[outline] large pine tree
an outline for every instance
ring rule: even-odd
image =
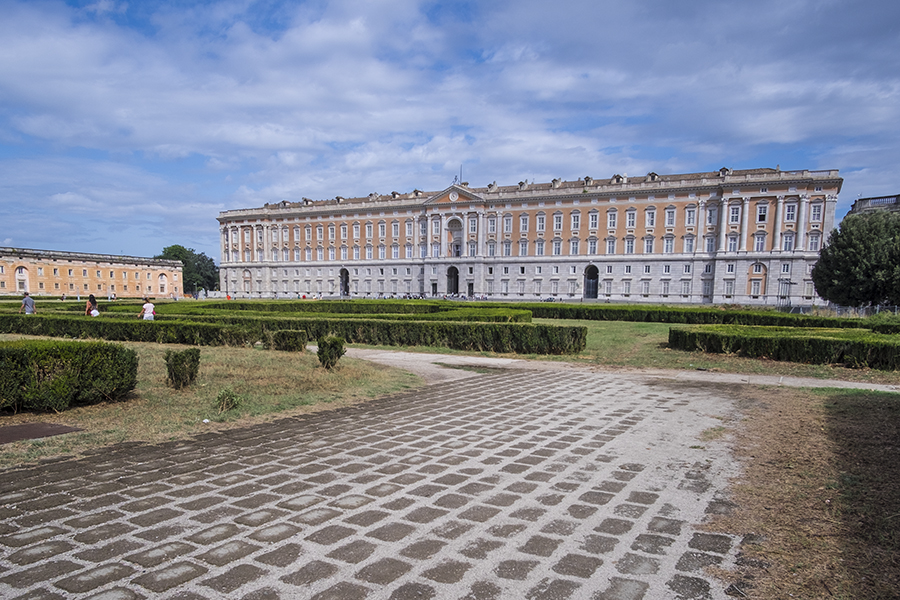
[[[812,272],[812,278],[819,296],[838,305],[855,307],[885,305],[900,305],[900,212],[876,212],[867,214],[847,216],[842,222],[839,229],[833,231]]]
[[[219,281],[218,268],[212,259],[203,253],[198,253],[193,249],[186,248],[180,245],[174,245],[163,248],[162,254],[155,257],[161,259],[179,260],[183,263],[182,284],[184,293],[192,293],[201,289],[210,290],[216,289]]]

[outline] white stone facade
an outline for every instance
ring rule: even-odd
[[[592,179],[473,188],[464,183],[436,192],[396,193],[349,199],[285,201],[260,208],[225,211],[220,214],[221,250],[220,286],[223,292],[238,298],[325,296],[377,297],[425,294],[429,296],[459,295],[530,301],[549,297],[617,302],[674,303],[721,303],[808,306],[818,302],[809,273],[832,226],[841,180],[837,171],[723,170],[709,173]]]

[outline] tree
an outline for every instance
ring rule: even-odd
[[[842,306],[900,305],[900,213],[883,211],[873,213],[847,216],[842,222],[839,230],[833,230],[811,274],[816,290],[820,297]]]
[[[183,292],[190,293],[202,289],[211,290],[216,288],[219,282],[218,269],[212,258],[208,257],[203,253],[198,253],[193,249],[186,248],[180,245],[173,245],[164,248],[161,254],[154,258],[162,259],[179,260],[183,263],[182,282]]]

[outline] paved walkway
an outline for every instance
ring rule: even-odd
[[[726,598],[722,584],[704,573],[706,565],[731,566],[740,540],[701,532],[695,527],[712,513],[730,509],[722,491],[736,471],[724,441],[700,442],[701,431],[717,426],[733,409],[725,387],[670,385],[665,379],[560,368],[539,371],[541,365],[482,374],[447,368],[455,379],[352,407],[159,445],[132,445],[102,450],[89,457],[0,472],[0,598],[131,598],[352,599],[370,598],[630,600],[668,598]]]

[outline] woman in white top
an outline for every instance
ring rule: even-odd
[[[142,316],[144,320],[154,320],[154,310],[155,308],[148,298],[145,297],[141,312],[139,313],[139,317]]]

